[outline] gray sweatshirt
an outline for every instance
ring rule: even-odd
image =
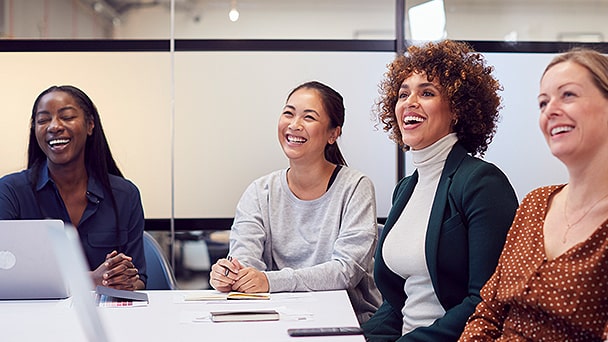
[[[376,288],[372,275],[373,261],[377,238],[375,191],[371,180],[360,172],[344,166],[327,192],[316,200],[300,200],[289,189],[286,178],[286,169],[273,172],[254,181],[245,191],[238,204],[230,236],[230,255],[237,258],[242,264],[264,271],[268,278],[271,292],[314,291],[346,289],[360,324],[366,321],[376,310],[380,303],[380,295]]]

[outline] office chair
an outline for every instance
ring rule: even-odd
[[[146,285],[146,290],[173,290],[177,289],[176,279],[170,265],[164,255],[161,247],[151,234],[146,231],[144,231],[143,239],[147,273],[148,277]]]

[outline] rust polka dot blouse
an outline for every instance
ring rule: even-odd
[[[544,219],[547,212],[549,197],[565,185],[555,185],[536,189],[527,195],[518,210],[495,272],[481,290],[482,300],[469,320],[459,341],[601,341],[607,339],[608,303],[608,221],[604,222],[585,242],[576,245],[555,259],[549,261],[545,254],[543,232]]]

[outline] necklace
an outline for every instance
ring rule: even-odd
[[[567,213],[567,209],[568,197],[566,196],[564,207],[564,217],[567,227],[566,231],[565,231],[562,239],[562,243],[565,244],[567,241],[567,236],[570,230],[576,225],[583,220],[592,209],[603,200],[608,197],[608,193],[591,205],[574,223],[570,224],[568,221]]]

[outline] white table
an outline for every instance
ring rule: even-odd
[[[363,336],[305,337],[290,337],[287,333],[287,328],[308,327],[358,326],[355,315],[345,291],[329,291],[305,293],[282,293],[272,294],[270,300],[230,301],[184,301],[187,295],[201,293],[206,291],[148,291],[150,304],[144,307],[98,308],[104,328],[113,342],[130,341],[240,341],[364,341]],[[14,302],[0,302],[0,341],[85,341],[85,335],[72,303],[69,299],[60,301]],[[228,309],[275,309],[281,313],[280,321],[214,323],[208,320],[208,312]]]

